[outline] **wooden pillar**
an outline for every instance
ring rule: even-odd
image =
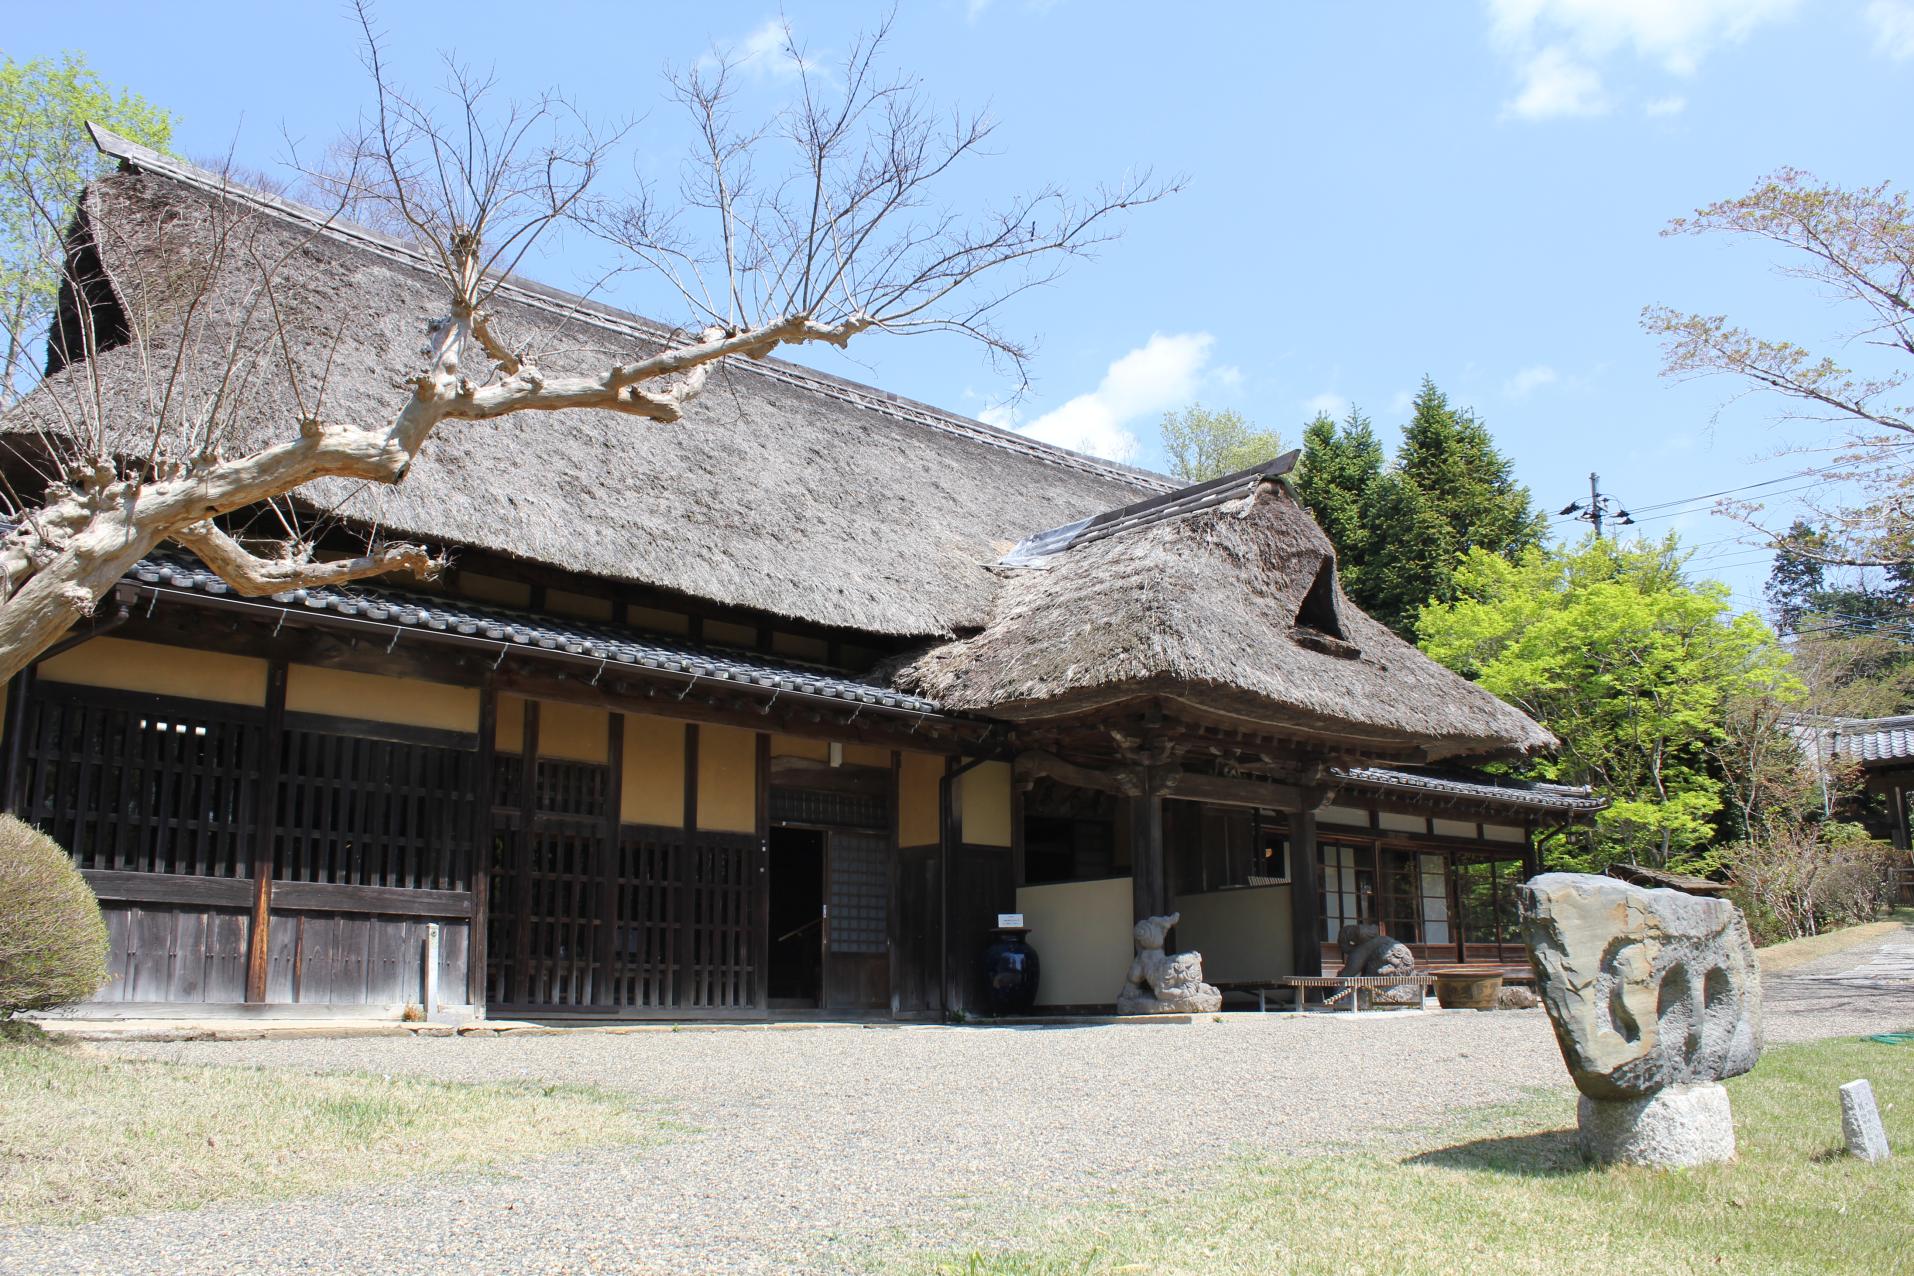
[[[1290,817],[1290,875],[1293,973],[1300,976],[1313,976],[1322,974],[1320,895],[1317,855],[1316,815],[1311,811],[1293,813]]]
[[[0,803],[8,813],[19,814],[24,804],[23,757],[27,702],[32,693],[35,681],[33,670],[30,666],[15,676],[9,684],[5,719],[4,774],[0,776]]]
[[[532,844],[537,821],[537,769],[540,727],[539,701],[527,698],[524,703],[521,755],[522,762],[518,798],[518,819],[513,844],[514,979],[510,999],[521,1006],[531,1002],[530,939],[532,907]]]
[[[950,901],[953,863],[961,842],[961,811],[955,789],[960,764],[957,756],[946,757],[945,774],[940,783],[939,829],[939,995],[942,1009],[946,1014],[964,1008],[960,974],[956,974],[951,952],[956,940],[952,932]]]
[[[768,843],[770,824],[770,780],[771,734],[758,731],[755,740],[755,817],[756,851],[753,861],[753,958],[750,964],[752,968],[755,1006],[761,1012],[768,1013],[769,910]]]
[[[684,730],[684,783],[682,816],[683,836],[679,851],[679,859],[672,872],[668,911],[672,950],[671,991],[672,1005],[677,1008],[686,1008],[690,998],[690,968],[691,948],[687,938],[690,921],[687,917],[684,884],[691,872],[696,853],[696,844],[699,786],[699,725],[689,722]]]
[[[247,1003],[264,1003],[267,998],[274,848],[277,833],[280,778],[288,666],[284,660],[273,660],[268,667],[266,710],[258,782],[255,791],[256,805],[251,868],[253,891],[246,988]]]
[[[625,731],[624,714],[612,712],[608,714],[607,757],[608,761],[606,807],[602,822],[599,873],[600,903],[597,940],[593,960],[592,1004],[608,1008],[615,1004],[616,941],[619,919],[619,895],[621,848],[623,758]]]
[[[475,813],[472,855],[469,871],[473,902],[467,951],[468,970],[467,995],[476,1015],[483,1017],[488,985],[489,935],[491,876],[495,849],[494,784],[497,724],[497,691],[489,681],[481,688],[475,768],[477,809]]]
[[[1167,913],[1169,904],[1165,872],[1163,798],[1155,793],[1127,798],[1130,822],[1134,921]]]
[[[887,795],[887,809],[889,849],[888,862],[889,899],[887,937],[888,945],[890,1000],[893,1018],[900,1013],[904,937],[901,922],[901,784],[902,752],[894,749],[890,753],[890,774]]]
[[[1025,790],[1013,777],[1010,799],[1012,880],[1012,891],[1027,885],[1027,861],[1025,840],[1024,815]]]

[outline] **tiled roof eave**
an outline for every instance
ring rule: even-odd
[[[1330,774],[1347,785],[1362,789],[1412,795],[1418,798],[1477,802],[1529,811],[1566,815],[1592,814],[1608,807],[1607,800],[1586,789],[1540,784],[1494,783],[1412,773],[1377,767],[1333,768]]]
[[[579,621],[382,588],[327,587],[293,590],[254,600],[235,595],[228,584],[198,563],[157,554],[138,563],[119,588],[156,605],[168,597],[196,604],[280,614],[282,622],[296,616],[307,622],[333,622],[389,634],[395,645],[409,635],[492,654],[500,662],[525,658],[696,683],[704,682],[752,691],[772,699],[785,695],[847,710],[926,719],[970,721],[944,711],[933,701],[815,667],[719,648],[678,642],[603,622]]]

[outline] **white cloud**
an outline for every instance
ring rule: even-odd
[[[1652,118],[1674,116],[1684,111],[1687,105],[1686,97],[1679,95],[1669,95],[1650,100],[1643,105],[1643,113]]]
[[[1592,116],[1604,113],[1610,108],[1599,75],[1593,68],[1576,60],[1559,47],[1551,46],[1536,52],[1522,68],[1520,91],[1505,105],[1506,114],[1529,120],[1576,116]]]
[[[1491,40],[1517,68],[1521,85],[1504,113],[1526,119],[1598,114],[1607,109],[1611,98],[1603,78],[1607,64],[1627,57],[1669,76],[1692,76],[1706,56],[1720,45],[1739,42],[1763,25],[1790,16],[1800,0],[1489,0]],[[1662,96],[1656,105],[1672,101]]]
[[[1346,396],[1332,392],[1321,392],[1304,401],[1303,406],[1305,412],[1312,418],[1320,413],[1339,418],[1348,412],[1351,402]]]
[[[1556,370],[1546,365],[1534,365],[1522,369],[1504,383],[1503,391],[1506,398],[1522,400],[1541,387],[1555,383],[1559,379]]]
[[[1874,47],[1877,52],[1897,61],[1914,58],[1914,3],[1909,0],[1871,0],[1865,11],[1865,18],[1875,35]]]
[[[787,52],[787,25],[783,18],[770,18],[739,40],[720,46],[699,60],[699,65],[706,69],[716,68],[720,61],[720,52],[735,70],[760,81],[786,80],[795,78],[805,64]]]
[[[1005,407],[987,408],[978,417],[990,424],[1015,428],[1035,439],[1115,461],[1128,461],[1137,454],[1141,441],[1128,425],[1190,402],[1206,379],[1214,337],[1207,332],[1174,334],[1154,333],[1145,344],[1112,361],[1095,391],[1076,396],[1025,425],[1015,425],[1015,414]]]

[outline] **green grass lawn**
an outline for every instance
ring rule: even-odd
[[[1275,1273],[1469,1276],[1473,1273],[1559,1273],[1667,1276],[1690,1273],[1914,1273],[1914,1045],[1888,1046],[1850,1039],[1771,1049],[1752,1074],[1730,1082],[1741,1156],[1734,1164],[1687,1171],[1590,1170],[1575,1152],[1573,1095],[1523,1101],[1410,1154],[1239,1160],[1212,1183],[1194,1187],[1168,1156],[1158,1191],[1127,1209],[1090,1210],[1041,1221],[1029,1249],[905,1260],[906,1271],[1060,1276],[1065,1273]],[[1862,1075],[1872,1080],[1897,1156],[1879,1166],[1856,1162],[1842,1153],[1837,1086]]]
[[[450,1084],[410,1078],[172,1064],[111,1058],[78,1045],[0,1040],[0,1224],[77,1223],[111,1215],[198,1207],[217,1200],[287,1197],[447,1170],[474,1169],[582,1146],[637,1144],[657,1138],[664,1124],[626,1096],[581,1087],[528,1084]]]

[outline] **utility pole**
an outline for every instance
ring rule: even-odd
[[[1559,512],[1559,516],[1573,516],[1582,521],[1591,523],[1597,540],[1601,539],[1605,520],[1618,526],[1633,525],[1634,521],[1627,511],[1611,496],[1601,492],[1599,486],[1599,475],[1595,472],[1590,472],[1590,499],[1586,506],[1579,502],[1572,502]]]

